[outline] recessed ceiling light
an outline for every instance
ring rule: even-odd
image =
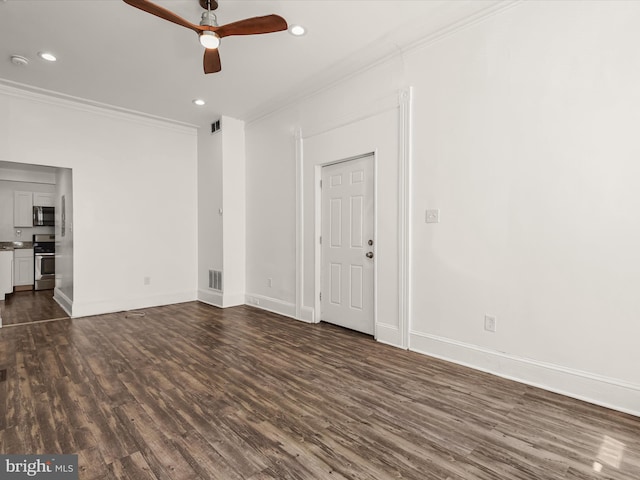
[[[300,36],[304,35],[306,32],[306,28],[300,25],[291,25],[289,29],[289,33],[295,36]]]
[[[206,102],[204,100],[200,99],[195,99],[192,101],[195,105],[200,106],[206,105],[205,104]]]
[[[54,62],[57,60],[56,56],[52,54],[49,52],[38,52],[38,56],[44,60],[52,62]]]

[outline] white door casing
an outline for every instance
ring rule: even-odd
[[[321,320],[371,335],[375,334],[374,311],[374,265],[375,259],[374,230],[374,175],[373,154],[363,157],[322,167],[321,208],[322,212],[321,227],[321,275],[322,279]]]

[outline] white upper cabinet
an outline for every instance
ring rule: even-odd
[[[18,191],[14,191],[14,227],[32,227],[33,225],[32,215],[33,209],[33,197],[32,192]]]
[[[14,191],[14,227],[33,227],[33,206],[42,206],[51,207],[55,206],[55,195],[52,193],[20,191]]]
[[[33,206],[44,206],[51,207],[55,206],[54,201],[54,195],[50,193],[34,192],[33,195]]]

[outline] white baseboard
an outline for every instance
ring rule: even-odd
[[[482,371],[522,383],[636,416],[640,416],[640,385],[630,383],[617,379],[503,353],[433,335],[412,331],[410,335],[410,350]]]
[[[204,290],[200,289],[198,292],[197,300],[204,303],[220,308],[225,308],[243,305],[245,304],[245,297],[244,293],[227,294],[210,290]]]
[[[177,292],[168,294],[128,298],[118,298],[101,301],[82,302],[74,299],[72,311],[74,318],[97,315],[160,306],[188,302],[196,300],[196,296],[193,290],[188,292]]]
[[[62,291],[62,290],[56,287],[54,290],[54,294],[53,298],[60,307],[66,312],[68,316],[73,317],[73,301],[66,296]]]
[[[315,317],[315,312],[314,308],[302,306],[299,320],[309,323],[317,323]]]
[[[222,293],[217,292],[208,290],[198,290],[197,300],[203,303],[205,303],[216,307],[223,308],[223,297]]]
[[[245,304],[262,309],[270,312],[275,313],[298,320],[310,323],[312,322],[304,318],[297,318],[295,304],[277,299],[257,294],[245,294]]]
[[[245,293],[223,293],[223,306],[224,308],[243,305],[245,304]]]
[[[398,327],[379,322],[377,322],[375,327],[376,335],[376,339],[378,342],[397,347],[402,349],[402,335]]]

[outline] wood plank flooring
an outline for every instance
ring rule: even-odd
[[[274,479],[437,479],[441,480],[494,479],[638,480],[640,476],[640,419],[434,359],[373,342],[372,338],[326,324],[309,325],[245,306],[222,310],[195,302],[131,312],[0,329],[0,370],[7,369],[7,380],[0,383],[0,453],[77,453],[81,479],[261,480]]]
[[[5,301],[0,303],[0,314],[3,326],[15,325],[25,323],[30,323],[54,319],[69,318],[65,311],[53,300],[53,290],[31,290],[29,291],[20,291],[7,296]]]

